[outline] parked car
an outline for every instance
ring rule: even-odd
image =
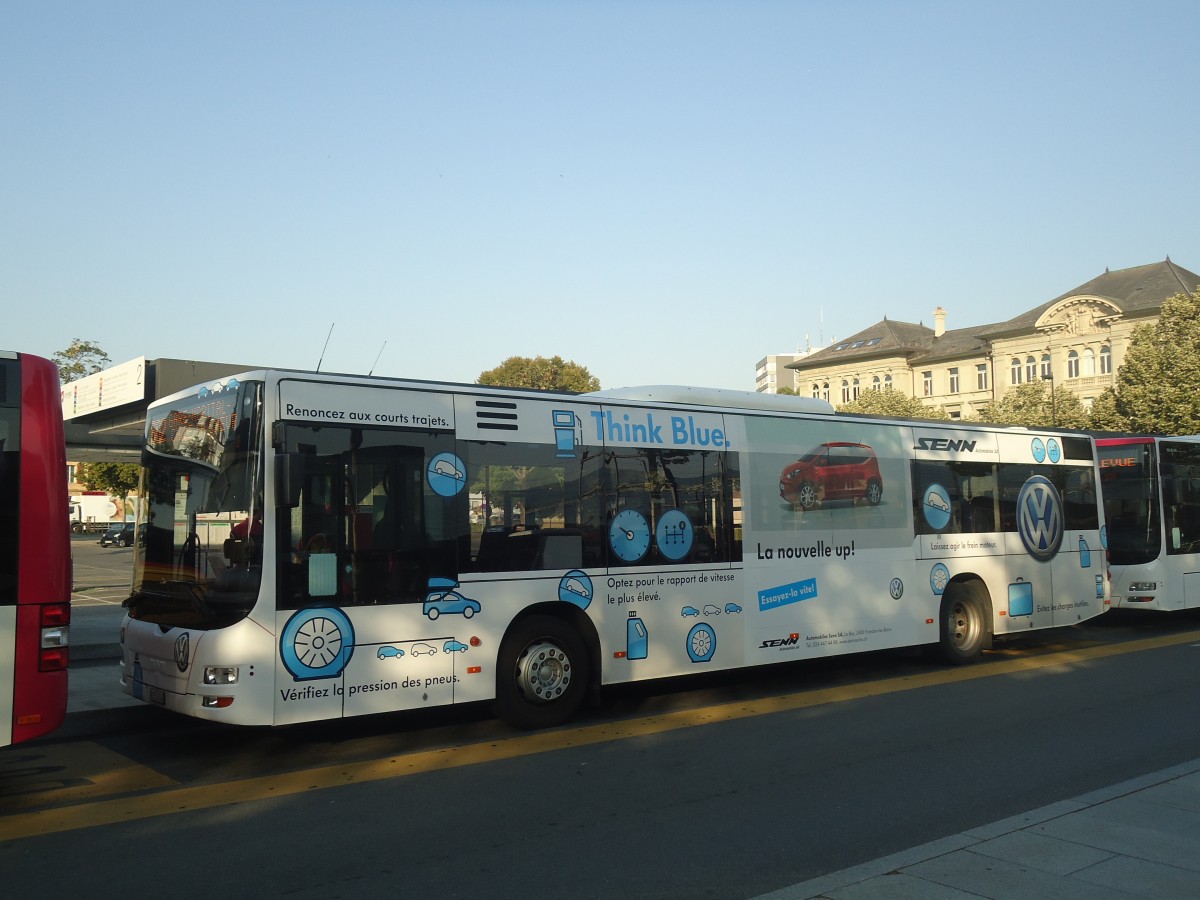
[[[132,545],[135,537],[135,526],[132,522],[113,524],[99,539],[100,546],[112,546],[127,547]]]
[[[883,487],[877,457],[869,445],[846,442],[831,442],[819,445],[785,468],[780,477],[780,496],[796,509],[807,510],[827,501],[864,499],[871,505],[878,505],[882,498]]]

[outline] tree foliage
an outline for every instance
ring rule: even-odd
[[[1114,389],[1108,388],[1093,400],[1089,413],[1089,428],[1098,431],[1115,431],[1124,432],[1130,430],[1128,423],[1118,410],[1117,405],[1117,396]]]
[[[126,463],[79,463],[76,468],[76,480],[88,490],[102,490],[115,499],[123,499],[130,493],[137,489],[141,469],[139,465]]]
[[[600,383],[585,367],[557,356],[548,359],[540,356],[533,358],[514,356],[507,359],[498,366],[480,374],[476,382],[482,385],[588,392],[600,389]]]
[[[100,371],[110,363],[109,355],[96,343],[75,337],[68,348],[53,355],[52,360],[58,367],[61,383],[66,384]]]
[[[1038,380],[1015,386],[1006,391],[1000,400],[985,407],[975,419],[979,421],[1008,425],[1018,425],[1035,428],[1069,428],[1086,429],[1090,423],[1087,411],[1079,397],[1067,387],[1054,386],[1052,391],[1049,382]]]
[[[922,419],[946,420],[950,418],[942,406],[927,406],[919,400],[908,396],[892,387],[880,389],[872,389],[862,393],[858,399],[837,407],[838,412],[860,413],[893,417]]]
[[[1154,325],[1140,326],[1134,330],[1119,373],[1115,401],[1116,411],[1130,431],[1171,435],[1200,434],[1200,286],[1191,294],[1178,294],[1164,301],[1158,320]]]

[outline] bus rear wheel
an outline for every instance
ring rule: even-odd
[[[567,721],[578,708],[585,695],[589,679],[587,651],[582,640],[570,625],[552,616],[534,615],[516,623],[502,641],[498,659],[496,711],[500,718],[517,727],[530,729],[554,726]]]
[[[939,652],[943,660],[951,664],[960,665],[974,661],[980,656],[988,641],[989,626],[986,605],[976,592],[961,586],[951,586],[946,589],[941,602]]]

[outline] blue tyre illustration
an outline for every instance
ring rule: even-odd
[[[339,677],[353,654],[354,636],[352,623],[342,610],[334,607],[302,609],[292,616],[283,630],[280,641],[281,658],[287,671],[298,681]]]
[[[687,640],[687,649],[690,659],[694,662],[707,662],[713,657],[717,644],[716,634],[713,628],[705,623],[698,623],[689,632]]]

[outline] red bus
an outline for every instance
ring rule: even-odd
[[[0,746],[27,741],[55,730],[64,720],[67,702],[68,630],[70,615],[71,565],[64,433],[58,371],[51,361],[26,354],[0,350]]]

